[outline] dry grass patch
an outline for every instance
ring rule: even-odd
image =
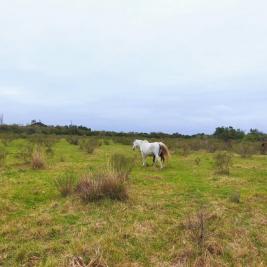
[[[91,173],[81,178],[77,185],[77,189],[76,190],[81,199],[86,202],[95,201],[105,198],[109,198],[113,200],[118,200],[122,201],[128,199],[128,192],[125,180],[120,177],[117,173],[111,170],[107,170],[102,173],[93,174]]]
[[[217,174],[228,175],[230,174],[230,167],[231,167],[233,163],[232,162],[232,155],[226,152],[219,152],[214,156],[215,166],[215,171]]]
[[[84,258],[80,256],[76,256],[69,259],[67,264],[66,267],[108,267],[108,265],[105,260],[99,248],[94,251],[94,255],[87,261],[83,259]]]
[[[56,187],[62,196],[65,197],[73,193],[75,189],[77,179],[76,178],[75,174],[72,172],[66,172],[65,174],[55,179],[55,183]]]
[[[45,167],[45,163],[46,165],[45,161],[44,154],[41,148],[40,147],[36,147],[33,151],[32,153],[31,164],[32,168],[35,169],[44,169]]]
[[[122,154],[117,153],[112,155],[109,161],[110,168],[117,173],[118,176],[122,179],[127,179],[134,166],[134,159],[127,157]]]

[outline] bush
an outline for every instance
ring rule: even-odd
[[[256,149],[255,145],[247,143],[242,143],[237,147],[236,151],[237,150],[236,152],[243,158],[251,158],[253,154],[256,154],[257,152],[257,147]]]
[[[195,163],[198,167],[200,164],[201,160],[198,156],[196,159],[195,157]]]
[[[128,199],[128,194],[125,182],[119,177],[116,173],[109,170],[103,173],[99,173],[94,175],[90,174],[86,176],[81,178],[77,185],[77,192],[81,199],[86,202],[96,201],[105,198],[109,198],[114,200],[118,200],[122,201]]]
[[[92,154],[95,150],[96,148],[100,146],[100,145],[99,141],[95,138],[89,138],[91,139],[83,140],[80,142],[80,148],[85,151],[89,154]]]
[[[43,153],[40,147],[38,147],[34,149],[32,155],[31,164],[33,169],[41,169],[45,167],[45,161]]]
[[[215,169],[216,173],[220,174],[224,174],[229,175],[230,171],[230,167],[232,166],[232,155],[226,152],[219,152],[214,156],[215,164]]]
[[[110,165],[111,169],[115,171],[119,177],[123,179],[127,179],[129,175],[133,168],[134,164],[134,160],[131,158],[127,157],[122,154],[114,154],[110,159]]]
[[[70,136],[66,139],[69,144],[75,145],[79,145],[79,137],[77,136]]]
[[[18,157],[22,159],[25,163],[29,163],[31,160],[31,159],[33,152],[34,147],[33,146],[31,143],[29,143],[23,147],[18,155]]]
[[[0,149],[1,149],[0,152],[0,166],[3,166],[5,162],[7,155],[7,153],[5,149],[1,148]]]
[[[183,143],[181,149],[182,147],[182,156],[187,157],[190,153],[190,146],[189,145],[185,143],[184,145]]]
[[[232,192],[229,198],[231,202],[236,203],[240,203],[240,193],[238,192]]]
[[[103,139],[103,144],[106,145],[110,145],[111,144],[111,140],[109,139]]]
[[[63,197],[67,197],[66,196],[71,194],[74,192],[76,184],[76,177],[74,173],[70,172],[71,173],[66,173],[63,175],[55,179],[55,183],[56,187]]]

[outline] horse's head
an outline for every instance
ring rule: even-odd
[[[138,147],[140,146],[139,141],[140,140],[136,140],[133,142],[133,146],[132,149],[134,150]]]

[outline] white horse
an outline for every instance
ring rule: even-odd
[[[153,163],[154,165],[156,161],[159,162],[161,168],[163,168],[162,160],[164,162],[166,157],[169,157],[170,154],[168,149],[166,145],[164,143],[160,142],[149,143],[147,140],[141,141],[143,140],[135,140],[133,143],[133,150],[135,150],[135,148],[139,148],[141,152],[143,162],[143,166],[146,166],[146,157],[152,155],[153,157]]]

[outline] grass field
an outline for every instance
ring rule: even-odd
[[[139,152],[133,152],[130,146],[116,144],[102,145],[92,154],[87,154],[74,145],[69,144],[64,138],[53,144],[53,155],[47,156],[45,170],[33,170],[29,164],[25,164],[16,154],[26,141],[18,138],[7,145],[8,154],[5,165],[0,168],[0,266],[84,266],[94,259],[100,263],[90,266],[167,266],[267,266],[267,156],[256,155],[249,159],[243,159],[236,155],[229,176],[215,174],[213,154],[202,151],[191,153],[187,156],[176,154],[172,155],[171,159],[163,170],[150,166],[146,168],[142,167]],[[105,167],[110,155],[116,152],[135,158],[135,166],[127,183],[130,198],[126,201],[117,201],[105,199],[96,202],[84,203],[74,194],[64,198],[58,192],[54,181],[61,173],[74,172],[78,177],[86,173],[99,171]]]

